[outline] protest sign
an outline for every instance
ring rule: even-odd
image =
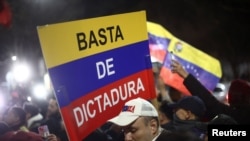
[[[121,108],[125,102],[133,98],[140,97],[147,99],[155,98],[156,96],[149,50],[148,36],[146,22],[146,15],[145,11],[134,12],[100,17],[88,19],[48,25],[38,27],[38,33],[41,46],[47,69],[52,82],[53,86],[60,109],[70,140],[74,141],[83,139],[94,130],[119,113]]]

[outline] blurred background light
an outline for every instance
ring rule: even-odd
[[[13,56],[11,57],[12,61],[16,61],[17,60],[17,56]]]
[[[35,85],[34,85],[33,89],[33,93],[34,97],[36,97],[38,99],[46,99],[48,95],[48,91],[46,89],[44,84],[40,83]]]
[[[27,98],[27,101],[31,102],[32,100],[32,99],[29,95]]]
[[[12,72],[13,70],[14,79],[18,82],[25,82],[29,79],[31,75],[31,71],[29,66],[26,64],[16,64],[13,69]]]

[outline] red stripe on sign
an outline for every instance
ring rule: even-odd
[[[104,124],[106,121],[119,114],[125,102],[129,100],[137,97],[141,97],[147,99],[152,99],[156,97],[154,81],[152,76],[150,77],[147,75],[152,74],[153,76],[152,69],[148,69],[132,75],[110,84],[106,86],[87,94],[72,102],[68,106],[61,108],[62,115],[65,121],[65,124],[71,141],[72,140],[81,140],[85,138],[89,134],[97,128]]]

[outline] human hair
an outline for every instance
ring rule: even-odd
[[[157,123],[157,127],[161,126],[160,125],[158,117],[157,117],[143,116],[145,125],[148,125],[151,120],[155,120]]]
[[[15,115],[19,117],[19,121],[21,121],[16,125],[12,126],[11,128],[15,130],[18,130],[21,126],[26,125],[26,121],[27,123],[26,118],[26,114],[24,110],[20,107],[11,107],[9,110],[13,112]]]
[[[30,103],[24,103],[23,108],[25,111],[31,114],[31,118],[32,117],[38,114],[39,112],[39,111],[38,107]]]
[[[161,103],[161,105],[159,107],[159,111],[160,111],[165,114],[165,116],[171,120],[173,120],[173,116],[174,112],[173,108],[171,107],[169,102],[167,100],[163,100]]]

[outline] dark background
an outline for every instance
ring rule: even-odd
[[[84,19],[121,13],[132,12],[140,10],[146,10],[147,20],[161,24],[175,36],[180,39],[209,54],[220,60],[224,69],[224,73],[229,77],[238,77],[243,74],[238,68],[242,68],[246,70],[250,70],[249,64],[250,60],[249,53],[249,49],[250,15],[250,0],[218,0],[214,1],[196,0],[121,0],[37,0],[7,0],[10,6],[12,13],[12,22],[10,27],[0,27],[0,72],[1,76],[0,79],[4,79],[5,72],[8,68],[9,59],[12,55],[16,55],[20,58],[28,60],[36,64],[42,57],[41,49],[36,28],[38,25],[42,25]],[[249,76],[249,73],[244,75]]]

